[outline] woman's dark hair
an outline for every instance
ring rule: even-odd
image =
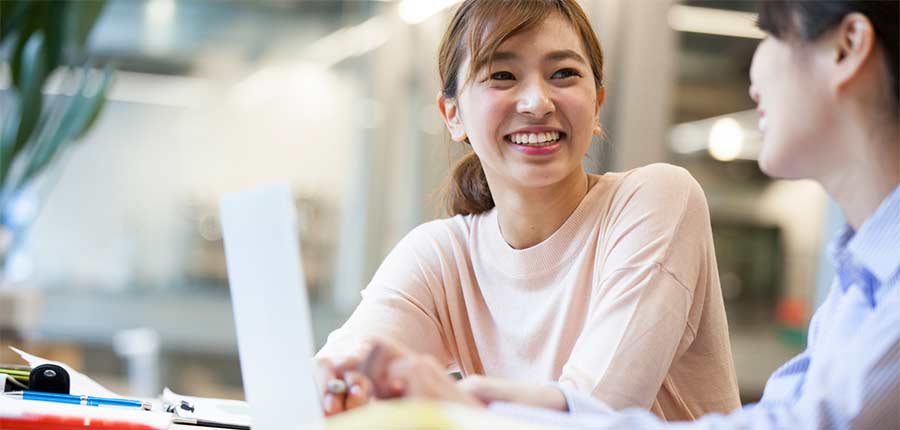
[[[885,55],[894,101],[894,110],[900,110],[900,45],[898,41],[900,34],[900,0],[826,0],[808,1],[786,0],[763,0],[760,6],[758,25],[761,29],[779,39],[795,37],[807,42],[815,40],[840,24],[846,15],[856,12],[865,15],[874,29],[877,42],[882,46]]]
[[[461,85],[467,83],[484,67],[490,67],[490,62],[499,46],[510,37],[527,31],[537,26],[551,13],[560,13],[573,27],[580,37],[597,87],[601,87],[603,58],[600,44],[587,16],[576,0],[466,0],[457,10],[444,35],[439,49],[438,66],[443,95],[448,98],[456,98]],[[452,170],[446,190],[446,210],[451,215],[460,215],[476,214],[490,210],[495,206],[480,160],[475,153],[471,152],[463,157]],[[468,58],[470,64],[467,76],[458,76],[461,65]]]

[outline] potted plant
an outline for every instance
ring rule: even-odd
[[[10,86],[0,98],[0,212],[0,287],[10,281],[7,271],[11,256],[22,240],[31,217],[23,217],[17,206],[34,182],[58,157],[66,148],[77,142],[90,128],[101,111],[113,74],[112,66],[94,63],[85,53],[85,46],[91,31],[105,4],[101,0],[82,1],[1,0],[0,5],[0,51],[9,53],[5,59],[10,71]],[[59,94],[44,94],[49,80],[58,83]]]

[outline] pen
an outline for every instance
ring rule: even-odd
[[[18,398],[25,400],[47,401],[52,402],[72,404],[87,406],[106,406],[135,407],[147,410],[151,410],[151,403],[145,401],[125,399],[106,398],[82,395],[75,395],[52,393],[33,391],[23,391],[21,392],[4,393],[7,397]]]

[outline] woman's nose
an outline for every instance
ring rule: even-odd
[[[550,96],[547,92],[542,83],[534,83],[524,88],[520,94],[517,106],[518,112],[529,116],[540,118],[545,117],[555,111],[555,106]]]

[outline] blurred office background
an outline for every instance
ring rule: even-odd
[[[116,62],[119,71],[103,114],[88,135],[16,201],[15,211],[29,223],[25,242],[11,250],[0,286],[0,362],[18,361],[5,347],[10,344],[69,363],[124,394],[155,395],[165,386],[184,394],[241,398],[240,376],[217,208],[222,193],[281,179],[289,180],[296,194],[306,279],[310,289],[317,346],[354,309],[360,291],[391,247],[415,225],[441,215],[438,191],[451,163],[461,152],[447,137],[434,103],[437,90],[436,51],[454,0],[369,1],[365,0],[109,0],[88,42],[90,56]],[[759,144],[754,105],[747,95],[749,63],[761,35],[754,27],[755,1],[583,0],[605,50],[608,97],[601,116],[609,139],[594,143],[586,166],[596,174],[662,161],[687,167],[703,186],[710,204],[720,272],[743,402],[757,400],[768,375],[781,363],[803,349],[807,320],[828,286],[831,274],[820,250],[840,222],[840,215],[814,183],[768,180],[754,163]],[[3,44],[0,68],[0,95],[10,89],[9,44]]]

